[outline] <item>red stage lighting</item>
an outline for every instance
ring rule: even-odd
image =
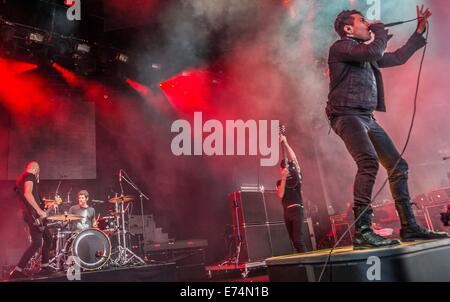
[[[141,95],[143,96],[147,96],[149,91],[149,88],[145,86],[130,79],[126,79],[126,84],[127,84],[135,90]]]
[[[80,87],[82,84],[82,82],[77,75],[73,72],[67,69],[56,63],[54,63],[53,62],[52,67],[60,73],[68,84],[72,87]]]
[[[185,71],[159,84],[160,88],[164,93],[177,111],[185,113],[188,113],[196,111],[207,111],[211,109],[210,102],[211,104],[212,91],[211,87],[212,83],[212,78],[210,72],[199,69]]]
[[[12,60],[0,59],[0,64],[5,71],[7,70],[13,75],[17,75],[28,72],[34,70],[38,68],[38,65],[25,62],[16,61]]]

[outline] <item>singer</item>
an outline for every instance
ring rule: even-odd
[[[373,189],[380,162],[388,172],[390,188],[401,223],[400,238],[404,241],[427,239],[447,238],[449,234],[442,232],[433,232],[418,225],[412,210],[408,185],[408,166],[383,128],[378,124],[373,115],[374,111],[386,111],[382,76],[380,69],[404,64],[416,51],[425,46],[427,42],[423,35],[427,28],[427,22],[431,14],[431,10],[417,7],[418,27],[404,46],[391,53],[384,52],[391,37],[382,22],[369,23],[358,10],[346,10],[337,15],[334,26],[341,38],[330,47],[328,64],[330,72],[330,88],[326,110],[332,129],[343,141],[358,168],[354,184],[354,201],[353,210],[355,219],[361,215],[355,224],[354,249],[362,249],[386,247],[398,245],[399,241],[385,238],[374,233],[371,224],[372,213],[371,202]]]

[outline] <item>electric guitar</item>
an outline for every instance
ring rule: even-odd
[[[47,225],[47,219],[45,218],[40,217],[37,212],[33,209],[32,213],[31,214],[34,226],[38,227],[38,228],[42,233]],[[60,196],[56,195],[54,200],[45,200],[44,198],[44,202],[46,205],[45,213],[48,215],[53,208],[58,205],[62,204],[62,200]]]
[[[287,156],[288,152],[285,142],[281,142],[282,157],[283,157],[280,164],[281,168],[283,168],[287,167],[289,172],[289,174],[286,179],[286,187],[289,188],[294,188],[299,184],[300,180],[299,172],[296,166],[293,161],[289,161]],[[279,130],[280,135],[286,136],[286,126],[281,124],[280,128],[280,132]]]

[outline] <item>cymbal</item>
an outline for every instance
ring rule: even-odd
[[[122,196],[120,197],[116,197],[109,199],[110,204],[111,203],[128,202],[132,201],[136,198],[133,196]]]
[[[62,214],[58,215],[54,215],[47,217],[48,220],[55,221],[71,221],[80,220],[84,217],[83,216],[71,214]]]

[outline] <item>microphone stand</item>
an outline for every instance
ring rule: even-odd
[[[67,202],[65,203],[70,204],[71,203],[70,198],[70,194],[72,190],[72,186],[67,193]]]
[[[121,175],[121,178],[127,182],[131,187],[139,193],[140,201],[141,214],[142,226],[142,240],[144,243],[144,231],[145,233],[144,225],[144,221],[143,202],[143,198],[144,198],[149,201],[151,200],[137,187],[137,185],[130,179],[128,179],[129,177],[126,173],[124,174],[128,177],[123,177],[125,176]],[[143,244],[141,244],[141,249],[144,253]],[[122,195],[123,197],[123,193],[122,191]]]

